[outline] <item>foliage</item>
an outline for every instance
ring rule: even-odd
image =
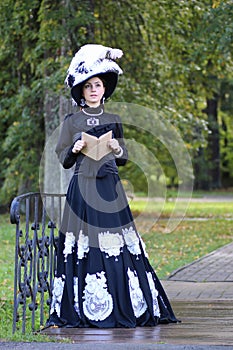
[[[85,43],[93,42],[123,49],[124,53],[121,63],[124,72],[113,99],[148,106],[162,112],[167,121],[178,128],[195,163],[202,164],[196,171],[196,176],[208,176],[208,165],[205,149],[208,145],[208,137],[211,127],[203,110],[206,105],[206,99],[218,92],[220,103],[227,100],[230,107],[232,99],[231,89],[232,71],[232,1],[195,0],[177,1],[160,0],[152,2],[135,0],[131,1],[106,1],[40,0],[7,0],[0,3],[0,63],[3,68],[0,77],[0,148],[2,156],[0,162],[0,203],[7,205],[13,196],[22,192],[38,189],[38,173],[39,161],[43,150],[48,124],[50,129],[54,128],[60,108],[59,101],[60,96],[69,97],[69,92],[64,89],[64,78],[71,58],[78,48]],[[126,136],[142,143],[157,156],[168,176],[168,185],[177,185],[176,170],[168,151],[161,148],[161,144],[150,135],[126,127]],[[219,115],[219,127],[227,124],[227,131],[221,132],[221,168],[223,176],[228,177],[226,183],[232,185],[232,178],[229,174],[232,168],[231,151],[231,140],[232,128],[230,109],[224,109],[224,116]],[[147,184],[144,176],[134,165],[130,164],[121,173],[134,176],[134,185],[140,190],[145,190]],[[204,157],[196,157],[204,147]],[[52,99],[53,103],[47,103]]]
[[[0,53],[0,64],[5,68],[0,78],[1,80],[0,132],[1,136],[0,146],[3,156],[1,161],[0,184],[1,188],[0,199],[2,203],[9,203],[10,199],[17,194],[27,191],[38,190],[39,166],[45,140],[44,115],[45,111],[44,104],[47,89],[52,89],[57,92],[63,86],[61,79],[65,71],[65,63],[64,54],[70,50],[68,46],[61,56],[61,43],[67,39],[75,51],[82,42],[75,42],[74,33],[81,38],[86,36],[81,32],[85,32],[87,4],[82,5],[73,3],[64,8],[61,1],[14,1],[1,2],[1,16],[0,27],[2,35],[0,41],[1,46]],[[78,14],[70,21],[68,26],[64,26],[71,12]]]

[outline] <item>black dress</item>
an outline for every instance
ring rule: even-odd
[[[62,327],[121,327],[154,326],[159,323],[177,322],[167,297],[159,280],[149,262],[141,238],[136,229],[126,196],[118,175],[118,166],[126,164],[127,158],[127,151],[124,143],[122,124],[119,116],[106,113],[101,106],[97,108],[89,108],[66,117],[63,124],[59,140],[56,149],[57,154],[64,168],[69,168],[76,164],[74,174],[68,188],[63,218],[59,234],[57,269],[55,277],[49,319],[46,326],[55,325]],[[73,154],[72,149],[74,142],[80,138],[83,131],[98,137],[111,130],[113,137],[117,138],[122,149],[121,155],[116,156],[111,152],[100,160],[96,161],[81,153]]]

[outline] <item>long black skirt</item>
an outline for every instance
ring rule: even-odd
[[[99,178],[89,178],[79,174],[73,176],[67,194],[62,224],[59,233],[57,264],[57,269],[54,281],[53,292],[49,318],[47,322],[47,326],[55,325],[61,327],[98,327],[102,328],[119,327],[154,326],[160,323],[178,322],[177,321],[165,292],[157,276],[149,263],[143,242],[135,227],[131,212],[121,183],[117,173],[108,173],[104,176]]]

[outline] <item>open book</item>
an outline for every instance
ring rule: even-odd
[[[82,140],[86,142],[86,147],[85,147],[80,151],[84,154],[93,159],[97,161],[101,159],[106,155],[110,153],[111,151],[107,144],[112,138],[112,131],[109,131],[98,138],[94,136],[88,134],[84,132],[82,132]]]

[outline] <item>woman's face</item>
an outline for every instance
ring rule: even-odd
[[[99,77],[94,77],[92,78],[91,78],[84,83],[83,90],[83,96],[87,105],[90,107],[97,107],[100,105],[101,101],[102,98],[105,92],[105,88],[102,81]]]

